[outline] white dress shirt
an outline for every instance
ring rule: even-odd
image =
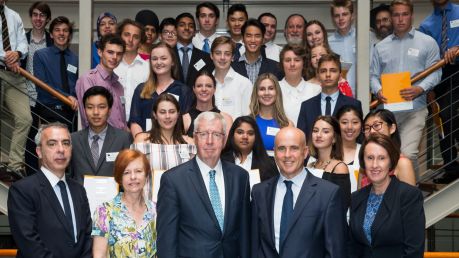
[[[248,115],[250,112],[249,106],[250,104],[250,99],[252,92],[253,86],[250,80],[236,72],[230,66],[230,68],[224,79],[224,81],[222,84],[218,79],[217,82],[215,96],[215,104],[219,110],[228,114],[232,117],[233,120],[238,117],[244,115]],[[212,74],[215,75],[215,70]]]
[[[19,51],[23,54],[21,59],[27,58],[28,48],[28,43],[26,37],[22,20],[19,14],[5,5],[4,8],[4,13],[7,21],[10,44],[12,51]],[[5,65],[4,61],[5,52],[3,46],[2,34],[0,37],[0,59],[3,64],[1,65]],[[2,26],[0,21],[0,28],[3,30]]]
[[[201,50],[203,50],[204,43],[204,39],[206,39],[206,37],[199,32],[193,37],[192,42],[192,44],[197,48]],[[208,41],[209,47],[209,51],[215,38],[219,36],[216,32],[209,37],[207,38],[209,42]]]
[[[280,58],[280,53],[282,49],[282,47],[276,44],[272,41],[268,41],[270,42],[265,43],[266,48],[265,49],[265,53],[267,58],[273,60],[277,62],[279,62]]]
[[[275,196],[274,211],[274,221],[275,243],[278,254],[280,251],[279,243],[280,231],[280,227],[282,211],[283,202],[285,194],[287,189],[284,180],[292,181],[293,202],[293,206],[295,209],[295,205],[303,184],[307,176],[307,172],[304,168],[302,172],[301,172],[292,179],[288,179],[282,175],[281,172],[277,183]]]
[[[209,173],[212,169],[216,171],[215,176],[215,180],[218,190],[222,207],[222,211],[224,215],[225,213],[225,188],[223,171],[221,161],[219,160],[217,164],[214,168],[211,168],[196,156],[196,160],[199,168],[206,187],[207,192],[210,199],[210,194],[209,183],[210,177]]]
[[[284,111],[287,117],[296,125],[300,111],[302,102],[303,102],[317,95],[321,92],[321,86],[307,82],[302,78],[300,82],[296,87],[292,86],[287,82],[285,78],[279,82],[281,88],[283,100]]]
[[[326,109],[326,97],[329,96],[331,97],[331,102],[330,100],[331,106],[331,111],[330,115],[333,115],[337,101],[337,99],[340,93],[338,89],[336,92],[330,95],[329,95],[322,93],[321,94],[321,114],[324,115],[325,115]]]
[[[135,89],[140,83],[144,83],[148,78],[150,73],[150,68],[149,63],[141,58],[138,54],[131,64],[127,64],[123,59],[118,66],[114,70],[115,74],[118,76],[118,80],[124,88],[124,98],[126,114],[126,120],[128,121],[130,116],[130,112],[132,99]]]
[[[253,152],[250,152],[245,161],[241,163],[240,159],[237,157],[235,157],[235,164],[243,168],[248,172],[251,170],[252,164]]]
[[[42,166],[41,170],[50,183],[58,199],[62,209],[65,215],[65,213],[64,206],[62,198],[60,189],[58,185],[58,181],[62,181],[65,183],[71,211],[73,226],[74,232],[74,236],[75,244],[77,241],[77,235],[76,220],[73,201],[66,179],[65,174],[62,178],[58,178],[56,175],[46,168]]]

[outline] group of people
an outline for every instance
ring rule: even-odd
[[[323,24],[317,20],[308,21],[300,14],[291,14],[286,21],[284,31],[287,44],[282,47],[274,44],[278,19],[271,13],[263,13],[256,19],[250,18],[243,4],[233,4],[227,11],[228,36],[216,34],[220,12],[215,4],[206,1],[196,6],[196,14],[182,13],[175,18],[160,19],[150,10],[139,11],[135,18],[119,22],[113,14],[104,11],[97,19],[97,41],[93,43],[92,69],[79,76],[77,56],[68,48],[74,25],[64,16],[52,19],[49,6],[43,2],[33,3],[29,12],[33,27],[26,37],[20,16],[0,1],[0,13],[8,29],[2,36],[0,75],[6,105],[13,115],[15,123],[7,172],[28,176],[12,185],[8,199],[10,227],[21,257],[107,257],[202,257],[423,257],[425,217],[422,193],[416,188],[418,148],[427,114],[426,93],[440,82],[441,71],[436,71],[410,88],[400,92],[403,99],[414,102],[412,110],[393,112],[380,107],[364,116],[361,103],[356,97],[354,8],[351,0],[333,0],[330,10],[336,30],[329,38]],[[413,5],[410,0],[395,0],[389,5],[376,8],[371,50],[371,92],[382,102],[386,101],[381,89],[381,74],[408,71],[414,75],[442,58],[446,60],[444,79],[458,71],[455,56],[459,43],[453,22],[442,32],[442,19],[459,19],[459,6],[444,0],[432,0],[435,10],[422,24],[420,32],[412,27]],[[112,200],[102,204],[91,215],[83,184],[85,176],[112,176],[123,190]],[[67,98],[67,105],[18,75],[19,60],[23,60],[23,67]],[[438,181],[448,182],[458,177],[458,165],[450,144],[456,134],[441,139],[441,146],[451,151],[444,155],[447,174]],[[163,171],[157,201],[153,201],[148,190],[154,171]],[[251,187],[248,171],[258,170],[261,183]],[[450,129],[456,122],[446,110],[442,115]],[[84,128],[76,131],[77,113]],[[22,167],[25,145],[27,170]],[[441,89],[454,96],[458,91]],[[445,97],[440,105],[452,104]],[[21,91],[29,92],[30,101]]]

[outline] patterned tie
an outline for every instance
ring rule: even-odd
[[[328,96],[324,99],[326,99],[326,102],[325,115],[331,115],[331,98],[332,97]]]
[[[242,46],[242,44],[240,43],[236,43],[236,47],[235,52],[233,56],[233,61],[235,62],[239,61],[239,59],[241,55],[240,56],[240,51],[239,51]]]
[[[9,38],[9,34],[6,17],[4,11],[5,6],[4,5],[0,5],[0,14],[2,21],[2,36],[3,48],[5,52],[11,50],[11,47]]]
[[[282,208],[281,219],[280,227],[279,240],[279,247],[280,249],[285,239],[286,233],[288,226],[290,220],[293,215],[294,208],[293,205],[293,197],[292,186],[293,182],[291,181],[284,180],[284,182],[286,186],[286,192],[284,196]]]
[[[441,44],[440,48],[441,52],[441,56],[445,55],[444,54],[447,50],[448,41],[447,30],[447,20],[446,9],[442,10],[442,23],[441,40]]]
[[[205,40],[204,38],[204,43],[203,48],[202,50],[207,53],[210,53],[209,40],[207,37]]]
[[[215,214],[219,224],[221,230],[223,231],[224,220],[224,216],[222,206],[218,189],[215,180],[215,175],[216,171],[212,169],[209,173],[210,178],[209,182],[210,200]]]
[[[68,195],[64,181],[60,180],[57,185],[59,186],[61,194],[63,204],[64,208],[65,215],[71,229],[72,235],[73,237],[74,235],[74,230],[72,217],[69,199],[68,196]]]
[[[99,165],[98,164],[99,156],[99,147],[98,140],[100,139],[99,135],[94,135],[93,137],[92,135],[91,152],[92,156],[95,166]]]
[[[183,52],[182,65],[182,70],[184,81],[186,81],[188,72],[189,62],[189,58],[187,53],[188,53],[189,48],[185,46],[183,47],[182,47],[179,49]]]
[[[61,78],[62,88],[65,93],[70,93],[69,88],[68,77],[67,70],[67,66],[65,58],[65,49],[64,51],[60,51],[60,72]]]

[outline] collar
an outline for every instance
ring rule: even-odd
[[[208,39],[210,40],[208,41],[213,41],[211,40],[217,37],[217,33],[215,31],[211,36],[207,37],[204,36],[204,35],[199,32],[197,34],[196,32],[196,37],[202,41],[205,41],[203,40],[207,38]]]
[[[105,128],[99,133],[97,135],[100,137],[100,140],[104,141],[105,137],[107,133],[108,127],[108,123]],[[97,134],[96,133],[92,130],[90,126],[88,128],[89,130],[88,135],[89,139],[92,139],[93,136]]]
[[[355,29],[354,25],[351,25],[351,27],[349,31],[346,35],[342,36],[336,29],[335,33],[334,33],[336,38],[343,38],[355,35]]]
[[[283,80],[283,82],[287,87],[288,92],[296,91],[297,92],[303,92],[306,86],[304,78],[301,78],[301,80],[297,86],[296,87],[292,86],[286,81],[285,76]]]
[[[410,31],[402,37],[404,38],[408,37],[413,38],[416,30],[413,26]],[[393,33],[393,34],[390,35],[390,36],[392,40],[399,39],[403,39],[399,37]]]
[[[442,15],[442,11],[445,10],[446,12],[450,12],[452,10],[452,6],[453,7],[451,2],[448,2],[445,8],[444,9],[438,8],[440,7],[435,7],[434,10],[434,14],[442,16],[440,15]]]
[[[123,192],[119,192],[115,197],[113,200],[115,206],[122,208],[120,209],[125,209],[126,212],[127,210],[127,208],[122,201]],[[155,209],[153,209],[152,202],[147,201],[144,197],[144,201],[147,208],[148,213],[147,211],[145,214],[149,214],[151,210],[152,211],[154,215],[155,212]]]
[[[97,70],[97,71],[101,76],[104,80],[116,80],[118,79],[117,75],[113,72],[111,72],[111,73],[105,70],[101,64],[98,64],[95,69]]]
[[[237,164],[244,164],[250,160],[251,162],[253,158],[253,151],[251,151],[248,155],[245,161],[243,162],[245,163],[242,163],[240,162],[238,157],[236,156],[234,156],[235,160]]]
[[[57,184],[58,182],[62,180],[67,186],[65,174],[64,175],[62,178],[57,177],[55,174],[48,169],[43,166],[41,166],[41,170],[50,183],[53,189]]]
[[[185,45],[181,44],[182,43],[177,42],[177,50],[179,50],[182,48],[180,47],[185,47]],[[189,50],[193,50],[193,44],[191,43],[187,45],[186,46],[186,48],[187,46]]]
[[[287,179],[282,173],[279,173],[278,184],[283,184],[284,180],[291,181],[293,182],[293,184],[301,188],[301,187],[304,182],[306,178],[307,174],[306,170],[303,167],[303,169],[299,174],[294,177],[290,179]]]
[[[246,57],[246,53],[243,54],[239,59],[240,63],[242,61],[244,61],[245,64],[252,65],[257,63],[261,63],[262,61],[262,55],[260,51],[260,54],[255,62],[251,63],[249,63]]]
[[[336,101],[338,97],[340,92],[339,91],[338,89],[336,92],[330,95],[324,94],[326,93],[321,92],[321,100],[324,101],[326,100],[324,99],[328,96],[330,96],[331,97],[333,102],[335,102]]]
[[[224,82],[228,81],[226,80],[231,80],[235,78],[237,75],[237,74],[231,66],[230,67],[226,75],[225,74]],[[215,69],[212,74],[215,76]]]
[[[43,44],[46,40],[46,31],[44,31],[42,38],[37,41],[36,42],[33,38],[33,32],[31,29],[30,34],[30,43],[33,43],[39,45],[39,44]]]
[[[205,164],[196,154],[196,161],[201,172],[203,172],[207,173],[211,170],[219,171],[223,171],[222,168],[221,160],[219,160],[214,168],[209,167],[207,164]]]
[[[54,44],[50,47],[53,53],[54,52],[56,54],[60,54],[61,51],[65,51],[64,52],[66,56],[70,51],[68,47],[66,49],[62,50],[55,45]]]
[[[270,41],[269,41],[264,44],[266,47],[273,46],[274,45],[274,41],[272,40]]]

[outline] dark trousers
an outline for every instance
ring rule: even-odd
[[[459,64],[447,65],[442,69],[442,83],[438,85],[434,88],[438,104],[440,105],[440,116],[442,119],[445,138],[440,139],[440,147],[444,164],[448,164],[445,168],[446,173],[457,173],[459,176],[459,165],[456,161],[458,151],[455,146],[455,142],[459,142],[459,115],[458,111],[459,105]]]
[[[54,122],[58,122],[62,123],[66,125],[71,133],[77,130],[77,113],[69,107],[62,105],[40,105],[37,112],[40,117],[40,124],[45,124]]]
[[[38,110],[39,102],[38,104],[37,102],[35,107],[30,107],[32,116],[32,125],[30,128],[29,133],[27,137],[25,155],[26,171],[27,175],[31,175],[37,172],[39,168],[39,164],[38,159],[36,152],[36,145],[34,140],[36,135],[38,131],[39,121]]]

